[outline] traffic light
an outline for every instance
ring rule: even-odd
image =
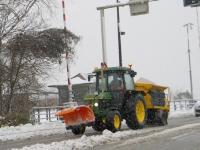
[[[200,0],[183,0],[184,7],[191,6],[200,6]]]

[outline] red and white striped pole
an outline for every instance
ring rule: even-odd
[[[69,102],[73,102],[72,93],[72,88],[71,81],[70,72],[69,59],[68,58],[70,53],[68,52],[70,51],[66,51],[66,65],[67,69],[68,83],[69,98]],[[67,30],[66,25],[66,21],[65,8],[65,4],[64,0],[62,0],[63,15],[64,27],[65,32]],[[67,45],[67,40],[66,43]]]

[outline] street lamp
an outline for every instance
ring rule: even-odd
[[[189,29],[189,26],[192,31],[192,25],[194,24],[190,23],[187,23],[189,24],[185,24],[184,27],[187,27],[187,37],[188,45],[188,49],[189,63],[189,68],[190,80],[191,92],[192,100],[193,98],[193,91],[192,80],[192,76],[191,65],[190,54],[189,41],[189,31],[188,33]]]

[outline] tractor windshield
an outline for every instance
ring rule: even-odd
[[[102,79],[101,75],[99,73],[97,76],[97,89],[98,91],[102,91],[102,87],[104,91],[109,91],[122,90],[120,89],[124,87],[123,79],[123,75],[121,74],[114,73],[110,72],[104,72],[103,78],[103,81]],[[103,83],[102,85],[102,81],[104,82]]]
[[[97,80],[96,86],[97,84],[97,91],[108,91],[125,90],[133,90],[135,89],[134,84],[133,77],[129,74],[131,73],[114,72],[104,72],[103,76],[103,80],[101,74],[97,74],[97,78],[96,82]]]

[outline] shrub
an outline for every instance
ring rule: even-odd
[[[26,124],[31,122],[30,120],[30,116],[28,114],[12,113],[11,114],[1,115],[0,122],[0,127],[5,126],[17,126],[21,124]]]

